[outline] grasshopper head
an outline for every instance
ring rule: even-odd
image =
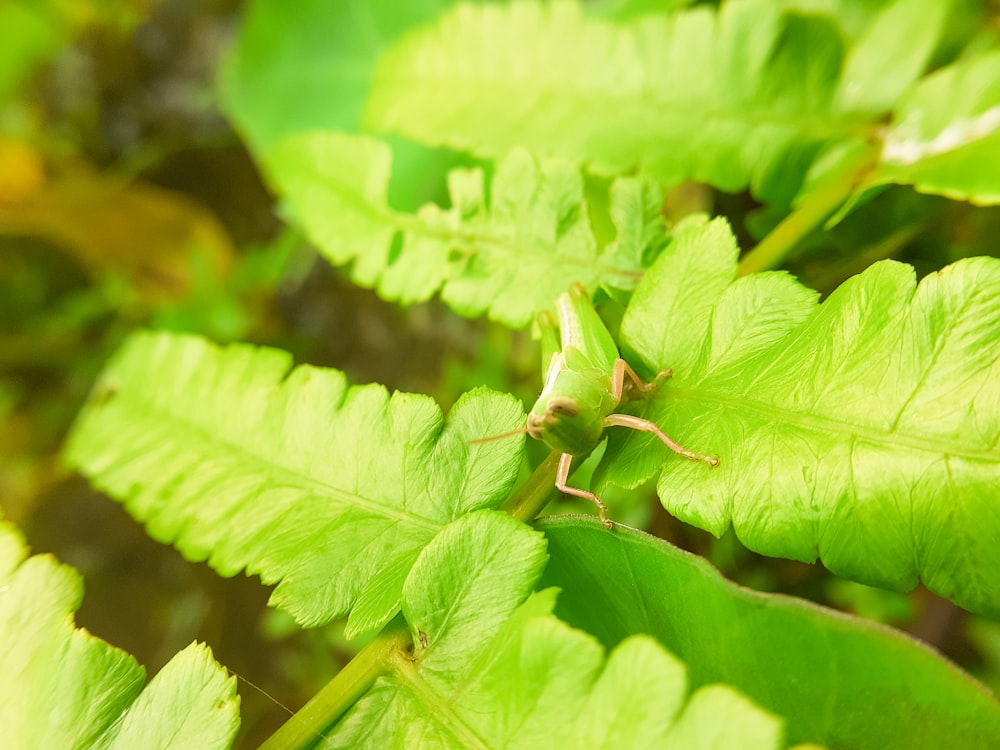
[[[577,400],[567,396],[551,396],[544,402],[544,411],[537,406],[528,415],[526,428],[529,435],[562,452],[577,455],[588,452],[598,443],[602,429],[599,419],[596,423],[591,415],[584,414]]]
[[[546,426],[558,424],[562,417],[572,418],[578,416],[579,409],[575,401],[568,397],[551,397],[547,403],[544,416],[533,411],[527,416],[527,431],[529,435],[538,440],[545,440]]]

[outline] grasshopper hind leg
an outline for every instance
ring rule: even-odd
[[[653,380],[648,383],[642,380],[632,367],[623,358],[619,358],[615,361],[612,373],[612,394],[615,399],[620,402],[625,394],[626,382],[634,390],[644,394],[657,390],[663,382],[673,376],[673,372],[670,368],[659,372]]]
[[[600,520],[609,530],[613,528],[613,523],[607,516],[607,507],[596,494],[585,490],[569,487],[567,483],[573,456],[568,453],[562,453],[557,470],[555,485],[557,489],[564,493],[592,501],[597,506]]]
[[[719,465],[719,459],[715,456],[696,453],[682,446],[668,436],[654,423],[644,419],[630,415],[620,414],[612,414],[603,421],[606,426],[622,426],[642,431],[650,432],[660,439],[666,446],[676,453],[690,460],[702,462],[714,467]]]

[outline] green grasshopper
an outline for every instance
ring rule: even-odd
[[[573,457],[590,454],[599,443],[606,427],[621,426],[652,433],[673,451],[688,459],[718,466],[719,458],[693,452],[683,447],[669,437],[653,422],[639,417],[615,412],[625,393],[627,375],[630,387],[643,394],[653,391],[672,374],[671,370],[661,371],[651,383],[643,382],[630,365],[621,357],[609,332],[592,305],[584,287],[578,283],[557,300],[559,339],[556,334],[556,323],[550,312],[540,318],[543,365],[546,372],[543,389],[527,417],[526,433],[561,453],[555,481],[556,488],[567,494],[591,500],[597,505],[602,523],[610,529],[613,523],[607,518],[607,507],[596,494],[567,485]]]

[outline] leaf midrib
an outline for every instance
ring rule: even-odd
[[[416,663],[409,661],[397,655],[392,661],[392,671],[397,680],[411,690],[424,704],[434,710],[436,720],[451,731],[468,748],[476,750],[491,750],[492,746],[483,738],[474,729],[456,710],[453,702],[440,692],[423,677]]]
[[[150,402],[119,392],[116,397],[118,407],[124,411],[133,411],[139,415],[126,417],[126,423],[135,425],[144,423],[150,415],[159,428],[171,434],[178,434],[163,427],[165,422],[171,422],[194,435],[205,444],[225,446],[230,452],[246,458],[245,463],[252,466],[266,465],[268,477],[281,481],[285,476],[296,481],[287,483],[292,486],[300,486],[306,491],[313,487],[318,494],[346,506],[360,507],[373,513],[398,522],[437,533],[445,524],[394,508],[362,495],[353,493],[311,478],[275,461],[273,457],[263,456],[250,450],[245,446],[224,438],[194,421],[172,411],[156,407]],[[254,473],[262,473],[257,468]]]
[[[678,98],[670,100],[660,88],[639,87],[625,93],[619,88],[596,89],[561,85],[539,85],[537,79],[494,78],[489,76],[463,76],[448,70],[448,74],[383,76],[377,83],[377,98],[396,103],[407,98],[424,98],[413,93],[420,90],[447,91],[451,100],[461,99],[461,89],[470,89],[478,102],[483,89],[499,92],[492,98],[499,102],[525,100],[525,83],[529,84],[535,102],[571,101],[581,108],[606,112],[635,111],[646,114],[649,122],[658,123],[656,133],[676,133],[673,129],[665,127],[663,123],[678,119],[691,122],[692,129],[709,122],[742,125],[746,128],[781,127],[794,131],[798,139],[827,140],[869,136],[872,123],[869,118],[829,109],[821,112],[811,111],[786,115],[760,105],[740,106],[740,102],[717,103]],[[364,119],[375,127],[382,127],[382,114],[372,115],[388,107],[370,105]],[[578,120],[587,123],[585,115]]]
[[[1000,462],[1000,451],[991,449],[977,449],[956,445],[953,441],[886,430],[834,418],[827,415],[794,410],[746,397],[703,388],[677,386],[672,384],[668,398],[686,404],[701,403],[726,411],[748,411],[766,417],[770,420],[787,424],[809,431],[862,439],[874,444],[967,459]]]

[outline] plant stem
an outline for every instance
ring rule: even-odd
[[[408,630],[400,614],[377,638],[359,652],[344,668],[305,705],[260,746],[259,750],[305,750],[313,746],[334,723],[368,690],[379,675],[390,670],[395,659],[412,647],[412,641]],[[554,481],[560,453],[552,452],[503,506],[503,510],[519,520],[530,522],[547,503],[554,490]]]
[[[777,267],[798,242],[842,205],[858,187],[873,165],[874,153],[870,151],[852,168],[847,170],[836,179],[810,195],[806,202],[786,217],[751,251],[744,256],[738,265],[738,275],[743,276]]]
[[[261,745],[259,750],[304,750],[313,746],[323,735],[371,686],[377,677],[389,669],[394,654],[406,651],[412,646],[409,632],[400,615],[365,647],[327,684],[306,704]]]
[[[530,522],[547,503],[554,490],[556,471],[559,461],[560,455],[558,451],[553,451],[536,469],[528,479],[504,504],[501,509],[513,517],[524,522]]]

